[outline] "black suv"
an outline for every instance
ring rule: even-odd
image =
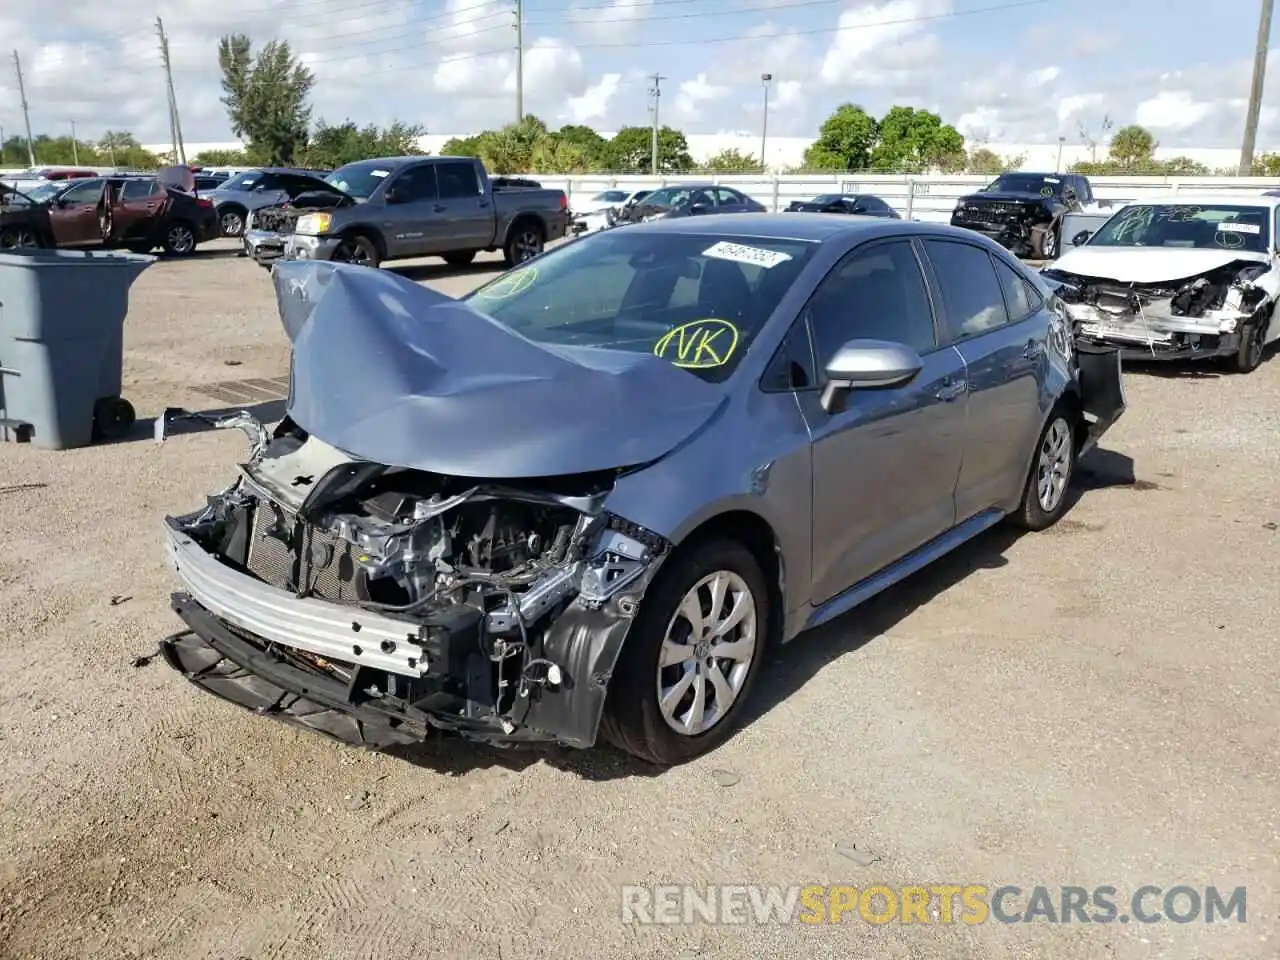
[[[1006,172],[979,192],[960,198],[950,219],[951,225],[983,233],[1018,256],[1044,260],[1057,258],[1060,247],[1060,229],[1063,216],[1095,201],[1088,178],[1077,174]]]

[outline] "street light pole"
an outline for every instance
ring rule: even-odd
[[[1058,138],[1058,142],[1057,161],[1055,169],[1056,172],[1062,172],[1062,155],[1065,137],[1060,135]]]
[[[761,148],[761,159],[762,173],[767,173],[768,169],[766,156],[767,138],[769,91],[773,75],[769,73],[762,73],[761,78],[764,93],[762,123]]]

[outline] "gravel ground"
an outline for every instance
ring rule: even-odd
[[[1204,367],[1130,372],[1128,413],[1089,462],[1074,509],[1052,532],[1018,538],[997,530],[844,619],[789,645],[760,679],[752,722],[716,754],[662,773],[608,751],[507,753],[440,739],[398,756],[364,754],[265,720],[199,692],[152,655],[159,637],[177,628],[160,543],[160,515],[190,509],[229,480],[246,444],[239,432],[187,432],[155,446],[143,421],[132,441],[59,453],[6,444],[0,463],[0,958],[210,958],[583,957],[1166,958],[1276,958],[1280,836],[1276,574],[1280,545],[1279,357],[1251,376],[1218,376]],[[794,924],[637,926],[621,923],[619,885],[667,883],[1045,885],[1116,886],[1122,914],[1139,885],[1248,886],[1247,923],[869,924],[852,914],[840,928]],[[210,411],[233,405],[220,382],[280,378],[288,366],[268,275],[221,245],[187,261],[157,263],[135,284],[127,329],[126,390],[144,421],[172,403]],[[408,276],[456,294],[491,274],[493,261],[460,272],[438,264],[398,268]],[[259,394],[266,416],[281,405]]]

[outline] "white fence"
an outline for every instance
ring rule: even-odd
[[[661,177],[596,175],[576,176],[527,174],[545,186],[566,190],[572,207],[575,197],[583,199],[609,188],[638,189],[673,184],[711,181],[740,189],[774,211],[783,209],[793,200],[809,199],[821,193],[872,193],[882,198],[903,216],[924,221],[947,222],[958,198],[993,180],[987,176],[923,176],[855,174],[794,176],[696,176]],[[1099,177],[1090,179],[1097,197],[1118,205],[1138,197],[1167,192],[1237,190],[1261,191],[1280,188],[1280,180],[1272,178],[1177,177]],[[0,179],[11,176],[10,171],[0,171]]]
[[[736,188],[775,211],[784,209],[791,201],[809,199],[821,193],[869,193],[880,197],[904,217],[933,222],[948,222],[957,200],[992,181],[992,176],[923,176],[854,174],[795,176],[675,176],[663,177],[595,175],[567,177],[560,175],[527,174],[547,187],[566,190],[572,208],[574,197],[585,198],[609,188],[641,189],[681,183],[712,182]],[[1173,192],[1237,190],[1258,191],[1280,189],[1280,180],[1270,178],[1182,177],[1102,177],[1089,178],[1097,198],[1118,205],[1140,197]]]

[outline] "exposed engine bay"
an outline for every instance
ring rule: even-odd
[[[197,513],[170,520],[171,556],[189,591],[174,596],[175,609],[195,632],[167,642],[166,658],[197,682],[209,648],[254,673],[257,687],[270,680],[280,689],[268,708],[245,699],[257,694],[202,684],[216,693],[350,742],[376,746],[421,740],[429,725],[499,742],[532,739],[590,745],[608,677],[592,668],[619,649],[642,592],[667,548],[666,541],[602,510],[612,477],[584,475],[523,482],[516,488],[354,460],[285,420],[270,438],[262,428],[240,478]],[[245,414],[212,424],[255,432]],[[341,695],[343,715],[318,709]],[[254,605],[270,604],[272,617],[260,616]]]
[[[1242,336],[1250,335],[1254,324],[1267,324],[1274,303],[1272,267],[1255,259],[1239,259],[1191,277],[1152,283],[1136,283],[1078,275],[1050,266],[1041,275],[1057,287],[1057,292],[1074,326],[1077,339],[1084,342],[1121,344],[1127,355],[1139,357],[1191,357],[1224,355],[1236,352]]]

